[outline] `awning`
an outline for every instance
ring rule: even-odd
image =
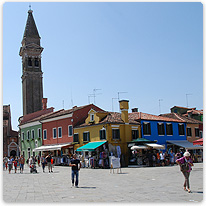
[[[66,143],[68,144],[63,144],[49,145],[43,145],[32,150],[35,152],[38,151],[48,151],[57,150],[61,150],[62,148],[63,147],[70,146],[73,144],[71,143]]]
[[[167,143],[173,144],[179,146],[179,147],[183,147],[183,148],[192,150],[193,149],[203,149],[203,146],[193,145],[194,144],[186,140],[175,140],[177,141],[173,140],[175,141],[171,140],[168,140]]]
[[[146,149],[148,149],[148,147],[144,145],[140,145],[136,146],[137,145],[133,146],[132,145],[131,150],[133,150]]]
[[[193,141],[193,145],[203,145],[203,138]]]
[[[91,142],[83,146],[78,148],[76,151],[93,151],[100,146],[107,142],[108,141],[100,141],[98,142]]]
[[[150,144],[147,143],[146,145],[155,149],[165,149],[165,146],[163,145],[158,144],[154,143],[148,143]]]
[[[143,138],[138,138],[133,140],[129,143],[153,143],[157,141],[153,141]]]

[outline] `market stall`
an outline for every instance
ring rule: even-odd
[[[34,149],[33,148],[33,152],[40,152],[45,155],[51,153],[54,163],[54,165],[68,165],[70,161],[71,154],[73,154],[73,144],[71,143],[65,143],[63,144],[47,145],[43,145]]]
[[[108,145],[107,141],[99,141],[95,142],[90,142],[81,147],[80,147],[76,150],[80,155],[81,162],[83,167],[87,167],[94,168],[98,167],[99,168],[107,168],[109,167],[109,163],[108,156],[109,156],[108,151]]]

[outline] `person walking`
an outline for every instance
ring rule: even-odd
[[[79,179],[79,171],[81,167],[81,165],[80,160],[76,158],[76,154],[74,154],[73,157],[73,159],[71,159],[69,166],[73,167],[72,168],[72,186],[74,186],[74,176],[76,176],[75,186],[76,188],[78,187]]]
[[[45,168],[46,162],[45,155],[42,155],[41,160],[41,161],[43,172],[45,172]]]
[[[192,169],[191,167],[194,166],[191,157],[190,159],[190,154],[187,150],[184,154],[184,156],[179,159],[176,160],[176,162],[179,166],[180,164],[180,169],[183,174],[185,178],[185,181],[183,187],[184,190],[189,192],[189,193],[191,192],[190,188],[189,179],[190,173]]]
[[[46,156],[47,165],[48,167],[49,173],[52,172],[54,171],[52,171],[51,158],[52,160],[51,154],[50,154]]]
[[[172,149],[169,154],[170,156],[170,162],[171,166],[174,166],[175,157],[175,153],[173,153]]]
[[[3,170],[7,170],[7,168],[8,158],[5,156],[4,155],[3,162]]]
[[[18,164],[17,160],[18,162],[17,157],[13,162],[15,170],[15,174],[17,171],[17,162]]]
[[[8,162],[9,174],[10,174],[12,167],[13,162],[12,157],[9,157]]]
[[[23,155],[22,154],[19,160],[20,166],[20,173],[23,173],[25,161],[25,159]]]

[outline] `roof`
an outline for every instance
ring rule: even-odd
[[[75,106],[71,109],[65,110],[63,109],[53,113],[50,115],[43,117],[42,120],[48,119],[61,116],[68,114],[70,114],[76,111],[90,106],[94,106],[96,108],[96,106],[92,104],[87,104],[89,105],[79,106],[80,107]],[[105,111],[99,108],[98,110],[102,112]],[[98,109],[94,109],[96,110]]]
[[[124,122],[121,118],[121,113],[115,112],[106,112],[104,113],[108,113],[105,117],[100,120],[98,124],[108,123],[119,124],[124,124]],[[134,120],[129,118],[129,120],[128,118],[129,124],[140,124],[140,123]],[[89,124],[89,125],[86,123],[84,123],[78,126],[79,127],[88,126],[92,125],[91,126],[95,124]]]
[[[179,114],[175,113],[169,113],[167,114],[161,114],[161,116],[172,118],[184,121],[187,123],[194,124],[202,124],[204,123],[200,121],[193,118],[187,117],[184,115]]]
[[[48,108],[44,110],[40,110],[36,112],[25,115],[19,118],[20,125],[27,124],[25,123],[32,122],[38,120],[43,116],[53,113],[53,109],[55,108],[52,107],[50,108]]]
[[[203,115],[203,110],[188,110],[187,113],[198,114]]]
[[[28,11],[28,16],[26,25],[24,33],[24,37],[39,38],[40,38],[35,22],[32,14],[33,11],[31,10]]]
[[[193,108],[184,107],[178,106],[174,106],[170,109],[177,108],[191,110],[195,110],[196,108],[195,107]]]
[[[145,120],[160,121],[175,122],[184,122],[183,120],[179,120],[179,119],[172,118],[161,116],[154,115],[140,112],[131,112],[133,113],[129,113],[129,119],[136,120],[136,121],[141,120]]]

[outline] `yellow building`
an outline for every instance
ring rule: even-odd
[[[140,124],[137,122],[128,118],[129,100],[124,100],[120,101],[119,100],[121,113],[113,112],[98,112],[92,109],[88,112],[88,116],[84,123],[74,128],[74,135],[76,140],[78,140],[74,146],[74,150],[76,150],[80,147],[90,142],[94,142],[107,141],[108,145],[109,153],[116,155],[118,145],[121,149],[121,156],[124,160],[124,164],[128,166],[128,148],[127,143],[133,140],[141,137]]]

